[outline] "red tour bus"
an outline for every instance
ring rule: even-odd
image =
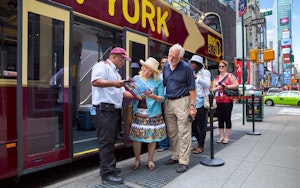
[[[197,21],[175,9],[166,2],[158,0],[117,1],[103,0],[0,0],[1,31],[0,56],[0,179],[15,177],[71,162],[76,159],[98,153],[96,133],[93,129],[91,108],[91,88],[90,79],[92,65],[99,60],[108,58],[110,49],[116,46],[123,47],[132,58],[132,62],[127,62],[120,72],[124,79],[131,77],[130,63],[153,56],[158,59],[167,54],[170,46],[176,43],[181,44],[187,51],[185,58],[189,58],[194,54],[198,54],[204,57],[207,65],[218,62],[222,57],[222,36],[220,18],[216,13],[204,13]],[[120,126],[116,147],[126,147],[132,145],[128,137],[129,126],[124,119]]]

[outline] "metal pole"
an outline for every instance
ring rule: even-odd
[[[242,107],[243,107],[242,110],[242,121],[244,126],[245,124],[245,100],[244,96],[245,92],[245,69],[244,71],[245,67],[245,59],[244,55],[245,57],[244,50],[244,16],[242,15],[242,42],[242,80],[243,92]]]
[[[213,103],[213,97],[214,97],[211,93],[209,96],[210,110],[209,108],[210,118],[210,148],[211,154],[210,158],[204,158],[200,160],[200,163],[206,166],[221,166],[225,164],[224,160],[216,158],[214,158],[214,146],[213,141],[214,143],[213,122],[213,113],[211,107]]]

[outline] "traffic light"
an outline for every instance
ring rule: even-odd
[[[250,60],[253,61],[257,61],[257,50],[253,49],[252,50],[251,49],[249,53],[250,57]]]
[[[264,62],[268,62],[272,60],[274,60],[274,50],[265,50],[267,51],[263,51],[263,60]]]
[[[293,78],[295,77],[291,78],[291,84],[296,84],[300,81],[299,80],[298,78]]]

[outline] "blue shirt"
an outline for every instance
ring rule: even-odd
[[[184,61],[180,61],[175,69],[172,71],[170,67],[169,63],[166,63],[163,76],[164,77],[163,82],[166,88],[166,98],[176,98],[186,94],[189,93],[190,90],[194,90],[195,88],[195,81],[192,68],[191,67],[188,63]]]
[[[151,88],[154,94],[162,97],[162,103],[164,100],[164,89],[163,85],[162,80],[154,80],[153,78],[147,79],[149,80],[144,80],[139,76],[138,75],[134,77],[134,79],[138,79],[140,80],[146,85],[150,88]],[[148,111],[148,114],[150,118],[153,117],[158,116],[156,115],[162,114],[161,103],[154,100],[154,99],[145,97],[147,98],[145,98]],[[137,110],[138,102],[140,101],[136,100],[134,101],[133,110],[133,114],[135,114]]]

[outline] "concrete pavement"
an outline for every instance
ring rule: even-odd
[[[232,114],[233,126],[231,140],[229,144],[216,144],[218,137],[217,123],[214,123],[214,158],[223,160],[226,164],[217,167],[201,165],[200,161],[204,159],[210,159],[211,155],[210,150],[210,134],[208,131],[205,147],[205,151],[199,155],[191,154],[191,160],[189,170],[182,174],[175,173],[177,165],[166,166],[162,163],[171,156],[169,151],[160,152],[156,152],[154,158],[157,168],[152,171],[148,170],[146,166],[147,158],[147,153],[141,156],[142,166],[136,171],[131,171],[131,165],[135,162],[133,158],[119,162],[117,166],[122,168],[122,175],[125,180],[125,184],[118,186],[107,186],[100,183],[99,175],[99,170],[95,170],[67,180],[53,184],[47,187],[70,187],[74,188],[79,187],[131,187],[135,188],[139,187],[190,188],[188,187],[231,188],[239,187],[250,188],[254,187],[259,188],[273,187],[271,188],[296,188],[300,187],[300,118],[300,108],[283,108],[279,112],[272,116],[264,117],[263,122],[255,122],[255,130],[262,135],[249,135],[246,133],[252,133],[252,122],[248,122],[244,125],[241,124],[241,114]],[[266,110],[273,110],[271,106]]]

